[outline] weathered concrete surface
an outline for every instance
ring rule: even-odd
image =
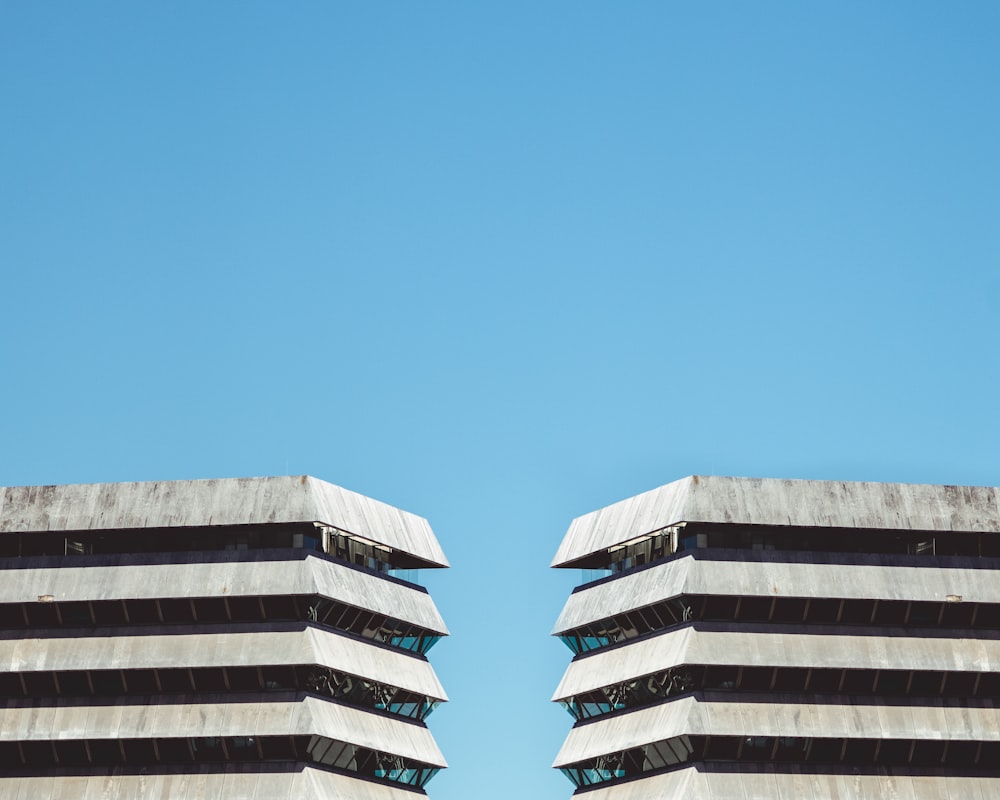
[[[573,520],[552,564],[568,568],[624,542],[682,523],[808,528],[817,541],[843,530],[1000,534],[1000,488],[777,480],[691,476]],[[577,657],[569,666],[552,699],[561,700],[684,664],[877,670],[926,670],[938,672],[1000,672],[1000,640],[993,631],[920,631],[888,626],[853,627],[777,625],[755,630],[736,624],[697,622]],[[812,551],[800,558],[747,551],[744,557],[693,552],[573,593],[554,627],[556,634],[683,594],[775,598],[819,598],[943,602],[956,600],[1000,603],[1000,583],[990,562],[937,561],[930,555],[918,565],[898,556],[842,555],[828,560]],[[802,694],[706,692],[589,721],[573,727],[555,764],[561,766],[685,735],[818,737],[954,741],[997,741],[1000,737],[1000,713],[992,704],[955,696],[897,703],[883,697],[835,696],[822,703]],[[997,798],[999,780],[888,768],[863,776],[850,766],[782,764],[780,772],[750,764],[710,763],[587,790],[587,800],[829,800],[984,800]]]
[[[567,566],[579,559],[635,537],[683,522],[706,522],[790,526],[941,531],[1000,532],[1000,488],[976,487],[691,476],[574,519],[552,562],[552,567]]]
[[[71,637],[39,639],[0,639],[0,672],[67,670],[216,667],[315,664],[367,678],[441,700],[447,697],[430,664],[424,659],[311,627],[301,630],[203,634]]]
[[[428,593],[314,555],[298,560],[247,561],[177,564],[147,564],[122,566],[70,566],[48,569],[20,569],[6,571],[0,584],[0,603],[37,602],[38,596],[50,596],[55,602],[117,600],[126,599],[224,597],[267,595],[315,594],[417,625],[444,636],[448,629]]]
[[[717,561],[699,558],[695,552],[571,594],[553,630],[555,635],[588,623],[684,594],[777,597],[897,600],[944,602],[951,596],[961,596],[965,602],[1000,603],[1000,581],[993,570],[894,566],[781,562],[776,560]]]
[[[308,476],[267,478],[0,488],[0,534],[118,530],[140,539],[151,529],[187,529],[219,526],[320,524],[392,549],[399,567],[444,567],[449,565],[426,519]],[[448,699],[430,665],[423,657],[306,624],[262,622],[258,624],[109,627],[78,631],[37,629],[0,636],[0,672],[318,665],[440,700]],[[0,577],[0,603],[37,602],[40,597],[54,602],[255,596],[318,595],[446,635],[447,629],[429,595],[415,588],[298,550],[287,559],[264,560],[262,551],[189,557],[130,559],[127,554],[59,559],[21,559]],[[425,725],[318,697],[268,692],[234,698],[221,692],[195,697],[120,698],[115,700],[35,698],[0,705],[0,741],[315,735],[443,768],[446,764]],[[130,776],[103,769],[88,774],[65,774],[55,765],[28,768],[50,773],[33,777],[0,777],[0,797],[18,800],[79,800],[149,798],[304,800],[335,797],[362,800],[401,800],[414,797],[414,791],[299,765],[296,770],[257,765],[178,768],[129,764]]]
[[[832,668],[839,669],[888,669],[993,672],[1000,671],[1000,640],[904,637],[900,636],[856,636],[831,634],[771,633],[707,630],[688,627],[632,642],[625,646],[593,653],[570,663],[552,699],[557,700],[683,664]]]
[[[277,523],[319,522],[421,558],[427,567],[446,567],[449,563],[425,518],[309,476],[283,476],[231,479],[12,487],[0,488],[0,532],[79,531],[109,529],[132,529],[159,528]]]
[[[717,696],[720,702],[704,702],[690,696],[647,708],[590,722],[572,729],[552,766],[561,767],[586,759],[685,735],[914,739],[968,741],[1000,741],[1000,710],[988,703],[971,701],[964,707],[955,707],[954,702],[942,700],[933,704],[862,705],[830,703],[781,702],[761,703],[759,697]]]
[[[589,800],[833,800],[988,800],[997,800],[997,779],[988,777],[949,776],[941,774],[914,774],[910,771],[899,769],[884,770],[881,774],[871,775],[854,774],[846,768],[840,773],[819,773],[783,767],[781,773],[767,768],[754,772],[714,770],[706,771],[692,766],[661,775],[589,791],[584,796]]]
[[[0,796],[8,800],[153,800],[170,799],[185,800],[328,800],[332,798],[358,800],[411,800],[418,795],[408,790],[353,778],[302,765],[298,771],[268,771],[251,767],[233,767],[219,772],[217,767],[193,767],[189,770],[158,774],[125,775],[109,773],[107,769],[88,775],[61,775],[15,778],[0,778]]]
[[[219,736],[259,736],[316,735],[424,762],[439,767],[446,767],[446,762],[427,728],[421,725],[308,696],[294,702],[269,702],[264,694],[258,703],[171,703],[152,705],[117,703],[113,705],[91,705],[66,702],[0,706],[0,741],[157,738]]]

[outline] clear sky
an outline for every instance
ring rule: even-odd
[[[498,3],[0,2],[0,485],[309,473],[429,517],[454,567],[421,574],[453,632],[430,656],[453,701],[429,720],[451,767],[428,785],[434,800],[568,798],[573,787],[550,766],[572,719],[548,700],[572,654],[548,633],[578,574],[546,568],[568,524],[577,515],[691,473],[1000,485],[1000,46],[1000,5],[995,2],[509,2]]]

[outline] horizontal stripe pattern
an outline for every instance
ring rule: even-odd
[[[966,602],[1000,603],[1000,581],[993,570],[935,568],[926,566],[895,566],[792,562],[776,560],[711,560],[694,552],[574,593],[568,599],[553,629],[556,635],[588,623],[684,594],[772,597],[860,599],[943,602],[951,597],[960,597]]]
[[[276,595],[315,594],[417,625],[444,636],[448,630],[429,593],[319,556],[308,556],[296,560],[243,560],[217,563],[153,564],[123,566],[69,566],[44,569],[18,569],[5,571],[0,586],[0,603],[35,602],[43,596],[55,602]]]
[[[393,650],[307,626],[300,630],[174,635],[69,637],[44,639],[0,639],[0,671],[9,672],[235,666],[316,664],[406,689],[439,700],[448,699],[430,664],[426,660]]]

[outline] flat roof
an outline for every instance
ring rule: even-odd
[[[571,524],[550,566],[571,567],[579,560],[635,538],[680,523],[708,523],[858,529],[933,531],[1000,532],[1000,488],[990,487],[749,478],[692,475],[577,518]]]
[[[247,478],[9,487],[0,488],[0,532],[46,532],[271,524],[316,523],[330,526],[421,559],[426,567],[448,567],[448,562],[426,519],[357,493],[307,475]]]

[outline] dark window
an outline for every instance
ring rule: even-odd
[[[189,601],[185,599],[168,598],[159,600],[160,607],[163,615],[164,622],[170,624],[184,624],[193,622],[192,609]]]
[[[24,674],[24,679],[29,697],[39,698],[55,696],[57,694],[52,672],[30,672]]]
[[[807,691],[824,694],[838,693],[842,674],[842,670],[824,668],[811,670]]]
[[[705,760],[736,760],[740,742],[738,737],[708,737],[705,749]]]
[[[0,741],[0,764],[7,768],[13,767],[13,765],[21,763],[21,756],[16,742]],[[5,537],[0,536],[0,540]]]
[[[987,698],[1000,698],[1000,673],[982,673],[977,692],[977,696]],[[1,695],[3,690],[0,690]]]
[[[57,673],[57,678],[59,685],[61,695],[70,696],[85,696],[90,694],[90,685],[85,671],[66,671]]]
[[[912,602],[908,623],[911,626],[921,627],[936,626],[941,609],[941,604],[928,602]]]
[[[334,624],[341,629],[353,632],[354,627],[362,613],[360,609],[352,607],[348,607],[341,616]]]
[[[769,691],[773,675],[773,669],[768,667],[744,667],[740,681],[740,689],[748,691]]]
[[[774,737],[755,736],[744,738],[742,756],[743,760],[758,761],[765,761],[770,760],[775,743]]]
[[[26,624],[21,604],[12,603],[0,605],[0,628],[5,629],[20,629],[24,628]]]
[[[124,608],[121,602],[117,601],[94,602],[92,605],[97,626],[120,626],[126,623]]]
[[[844,624],[861,625],[866,625],[870,623],[874,609],[874,602],[870,600],[845,600],[844,605],[841,622]]]
[[[800,668],[779,668],[777,678],[774,687],[774,691],[779,692],[801,692],[805,690],[806,682],[808,675],[808,670]]]
[[[270,690],[292,689],[296,688],[295,677],[294,671],[290,667],[274,666],[262,667],[265,689]]]
[[[706,668],[705,683],[705,689],[717,689],[730,690],[735,689],[737,684],[738,668],[734,666],[711,666]]]
[[[979,544],[979,550],[984,557],[996,557],[1000,556],[1000,535],[994,534],[985,534],[980,537]]]
[[[910,740],[886,740],[881,742],[878,753],[878,761],[885,764],[896,765],[906,764],[908,762],[911,744]]]
[[[90,743],[90,748],[93,759],[95,763],[106,764],[117,764],[123,762],[118,740],[92,740]]]
[[[237,667],[228,669],[228,675],[230,687],[233,691],[260,691],[262,688],[258,671],[255,667]]]
[[[127,602],[127,610],[130,621],[134,624],[156,624],[160,622],[156,607],[155,601],[151,600],[132,600]]]
[[[875,624],[883,626],[900,626],[904,624],[907,612],[907,603],[898,601],[880,601],[876,607]]]
[[[945,536],[936,537],[936,547],[935,551],[937,555],[951,555],[978,556],[979,548],[976,534],[952,532]]]
[[[125,677],[128,688],[129,694],[154,694],[158,692],[155,675],[153,670],[133,670],[126,672]]]
[[[124,687],[122,683],[121,676],[117,670],[99,670],[91,672],[91,678],[94,688],[94,693],[100,696],[119,695],[124,694]]]
[[[158,671],[158,675],[163,692],[168,693],[190,693],[192,689],[189,674],[187,669],[163,669]]]
[[[60,765],[81,765],[88,764],[90,760],[85,743],[81,740],[57,740],[54,744],[55,751]]]
[[[871,739],[847,739],[845,745],[844,762],[849,764],[860,765],[869,765],[875,761],[875,754],[879,741]]]
[[[810,602],[808,613],[807,622],[813,624],[831,624],[836,623],[840,607],[841,601],[832,599],[823,598],[821,599],[815,599]]]
[[[226,613],[225,602],[224,598],[200,598],[193,601],[195,607],[195,611],[199,623],[220,623],[227,622],[228,618]]]
[[[267,618],[271,620],[296,620],[301,618],[298,612],[294,598],[286,596],[274,596],[270,597],[265,597],[263,600]]]
[[[946,742],[931,740],[915,740],[913,748],[912,763],[922,767],[934,767],[941,764],[945,753]]]
[[[870,670],[847,670],[845,676],[843,686],[843,692],[850,694],[870,694],[873,690],[875,679],[874,671]]]
[[[944,694],[950,697],[958,697],[962,698],[972,696],[975,687],[978,674],[973,672],[951,672],[946,674]]]
[[[943,673],[930,671],[914,671],[910,685],[910,695],[915,696],[926,696],[933,697],[938,696],[941,692]]]
[[[226,688],[225,680],[222,668],[199,668],[191,670],[193,677],[195,688],[197,692],[224,692]]]
[[[972,617],[975,611],[975,603],[954,602],[944,603],[940,624],[944,627],[962,629],[971,627],[972,621]]]
[[[976,618],[975,627],[978,629],[995,630],[1000,629],[1000,604],[985,604],[979,604],[979,609]]]
[[[693,618],[694,607],[700,604],[700,598],[680,597],[658,605],[657,610],[660,617],[666,625],[680,623]]]
[[[649,632],[665,627],[655,613],[654,608],[639,609],[631,614],[632,619],[635,620],[635,626],[637,631],[640,635]]]
[[[805,755],[808,743],[808,739],[795,737],[778,737],[777,742],[777,748],[774,757],[775,761],[801,761],[805,759]]]
[[[749,597],[744,597],[740,603],[739,614],[739,620],[744,621],[753,621],[760,622],[767,621],[770,613],[771,598]]]
[[[706,598],[705,607],[703,611],[703,617],[706,620],[719,621],[731,621],[735,619],[736,605],[738,598],[721,596],[715,596]]]
[[[288,737],[273,736],[275,737],[265,737],[260,740],[261,748],[264,760],[272,761],[279,760],[294,760],[297,758],[296,749],[292,739]]]
[[[160,760],[167,763],[182,763],[192,761],[192,756],[187,739],[177,738],[160,739],[157,744],[160,756]]]
[[[231,760],[242,761],[257,760],[257,756],[256,737],[248,736],[235,736],[226,738],[226,746]]]
[[[224,754],[222,744],[222,739],[219,737],[199,737],[191,740],[192,749],[195,760],[202,761],[220,761],[224,759]]]
[[[806,606],[806,601],[798,598],[777,598],[774,602],[773,621],[777,622],[798,623],[802,622]]]
[[[26,765],[32,767],[50,766],[53,762],[53,755],[50,743],[46,741],[24,741],[20,742]]]
[[[20,697],[24,695],[23,691],[20,676],[16,674],[0,672],[0,698]],[[0,764],[4,763],[0,760]]]
[[[36,628],[50,628],[59,626],[59,621],[55,603],[38,602],[25,605],[28,614],[29,626]]]
[[[257,598],[253,597],[234,597],[229,599],[229,606],[233,621],[240,622],[255,622],[261,620],[261,613],[260,604]]]
[[[94,624],[88,602],[67,602],[59,604],[59,611],[63,625],[70,626],[89,626]]]
[[[979,757],[979,762],[980,766],[988,766],[992,769],[995,769],[997,764],[1000,763],[1000,742],[994,741],[982,741]]]
[[[905,694],[909,678],[909,672],[901,670],[883,670],[879,672],[876,688],[876,693],[884,695],[900,695]]]
[[[954,767],[970,767],[975,764],[979,746],[979,743],[968,741],[953,741],[948,743],[945,763],[949,766]]]

